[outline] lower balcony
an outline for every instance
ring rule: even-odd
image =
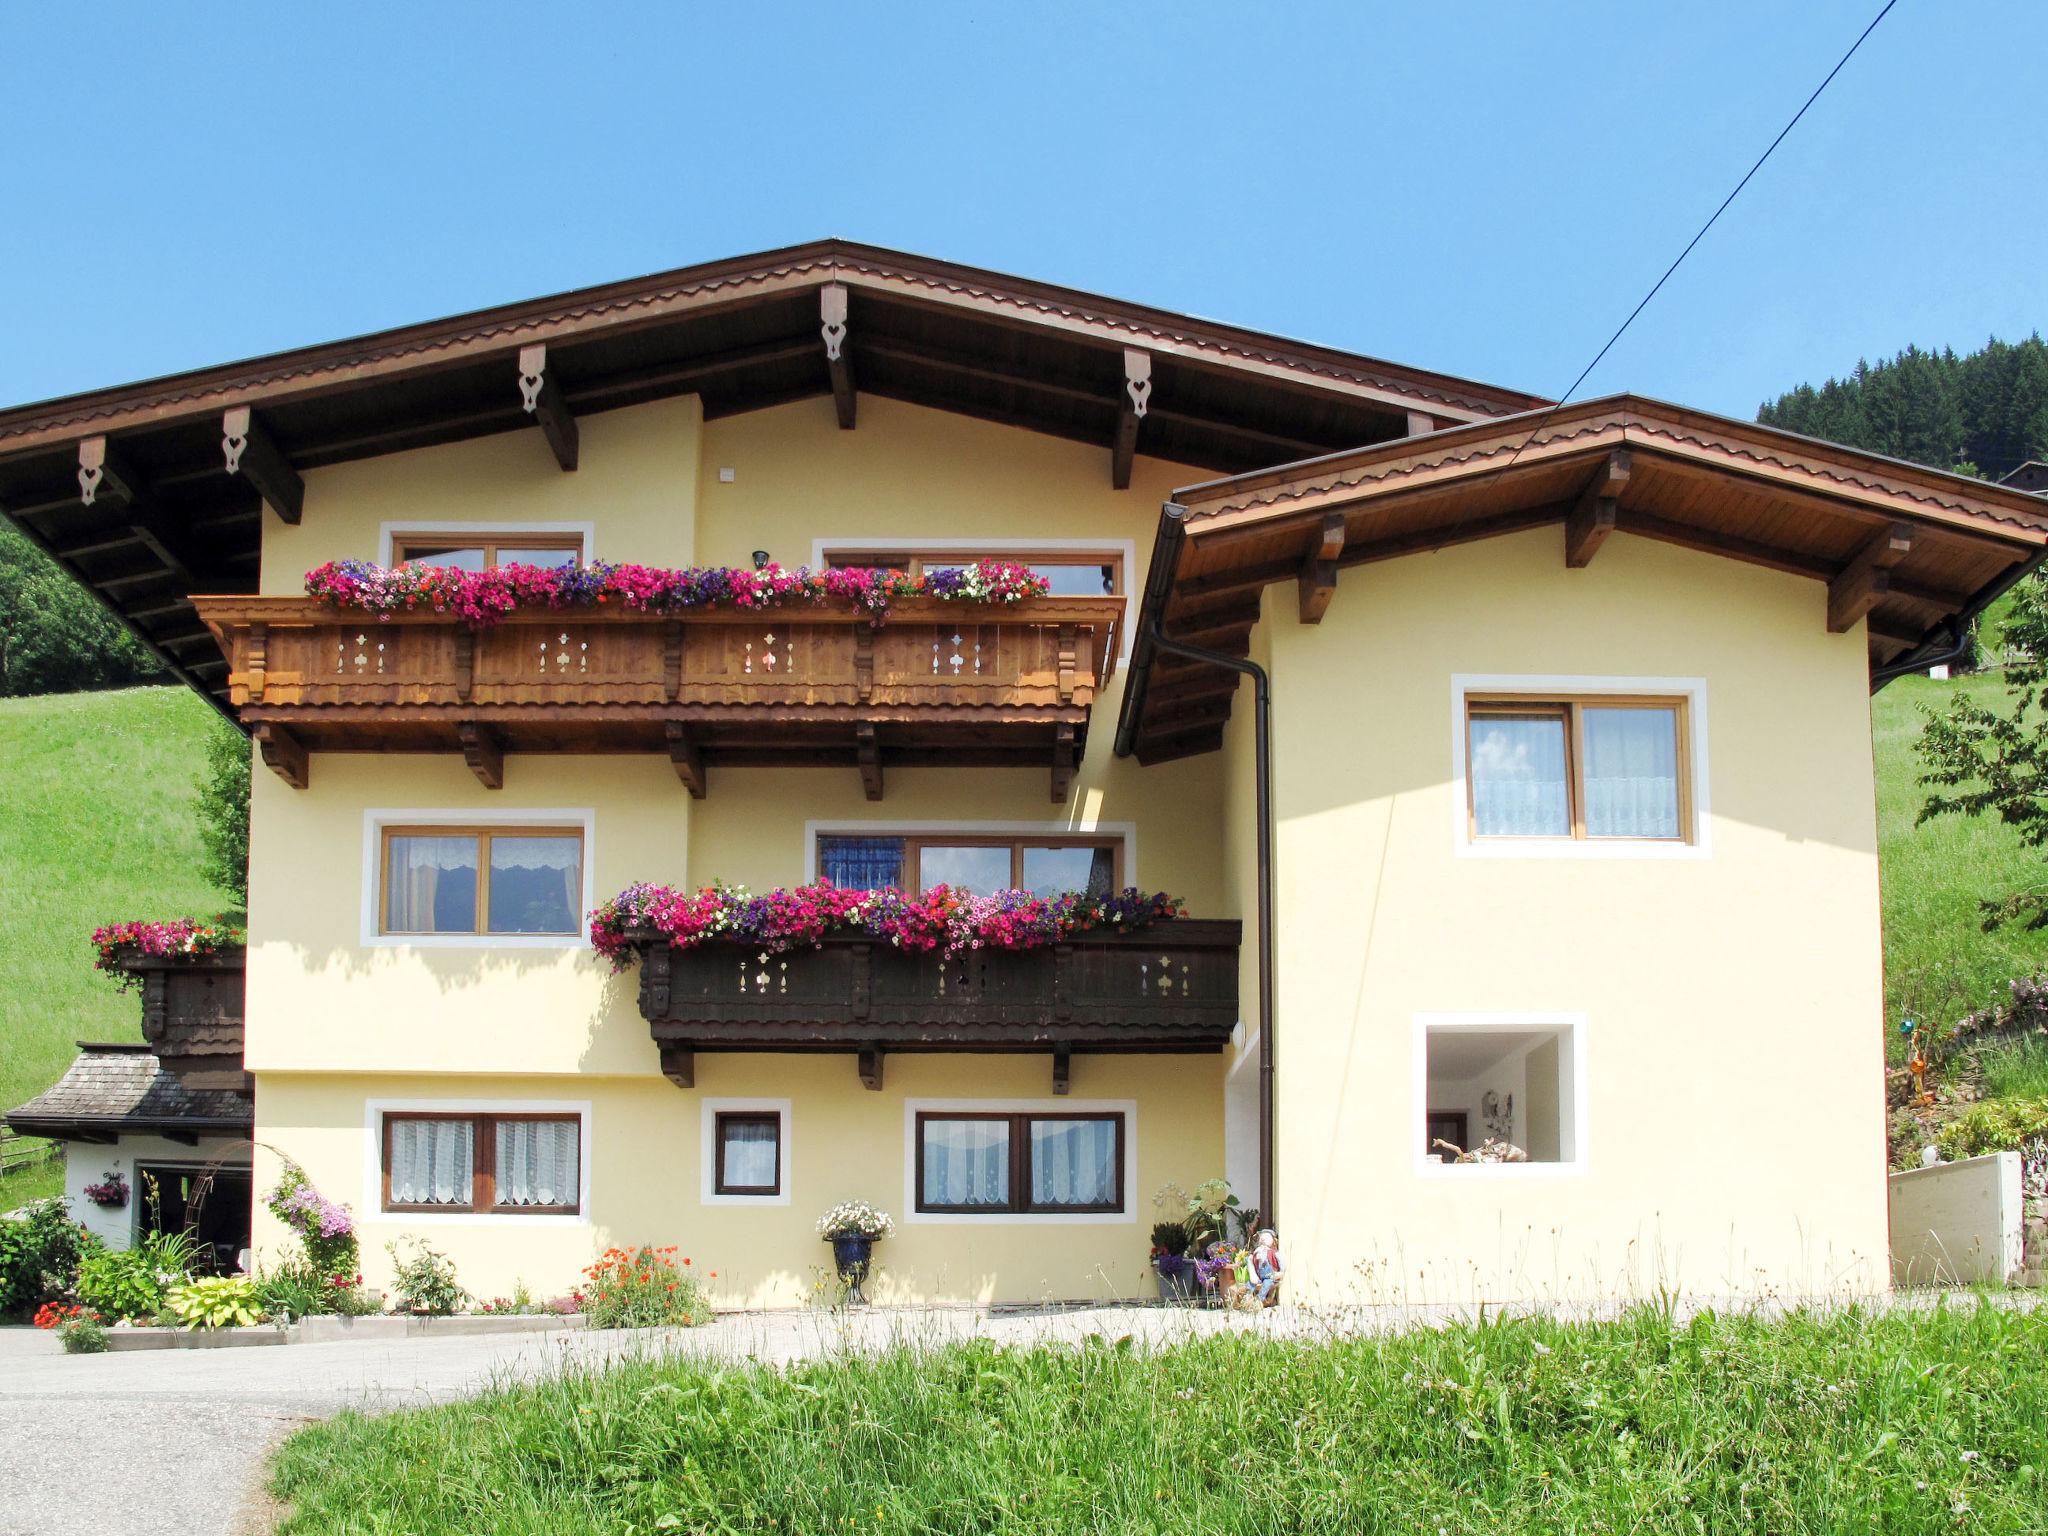
[[[1239,1017],[1239,921],[1178,918],[1133,932],[1085,933],[1061,944],[1030,950],[979,949],[952,955],[906,951],[868,937],[831,936],[816,947],[773,953],[752,945],[717,940],[680,948],[651,933],[640,936],[640,1006],[661,1053],[664,1073],[680,1086],[694,1086],[694,1052],[840,1052],[857,1055],[864,1085],[881,1088],[884,1056],[893,1052],[1042,1052],[1051,1056],[1054,1093],[1067,1092],[1071,1056],[1084,1053],[1215,1052],[1227,1045]]]
[[[692,795],[703,796],[712,767],[839,763],[859,770],[869,799],[882,798],[886,768],[899,765],[1040,766],[1050,771],[1052,799],[1060,802],[1085,747],[1091,708],[1114,668],[1124,599],[1039,597],[976,608],[924,598],[898,600],[880,628],[854,608],[810,607],[762,611],[702,610],[666,615],[608,609],[518,611],[491,628],[475,632],[453,615],[421,609],[379,618],[299,597],[200,597],[194,602],[230,664],[230,701],[256,737],[267,765],[298,788],[307,783],[311,751],[459,752],[488,787],[501,786],[508,753],[665,752]]]
[[[189,1091],[221,1090],[251,1094],[252,1080],[244,1067],[245,951],[237,946],[200,957],[159,957],[128,953],[118,956],[118,968],[141,983],[143,1036],[162,1066]]]

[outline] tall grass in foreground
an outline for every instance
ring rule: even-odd
[[[1978,1065],[1986,1096],[2048,1099],[2048,1038],[2027,1037],[2008,1045],[1986,1047],[1978,1054]]]
[[[1685,1323],[1649,1310],[1601,1324],[1518,1321],[1323,1343],[1232,1334],[1149,1352],[1116,1345],[1015,1350],[985,1342],[772,1369],[644,1362],[495,1391],[474,1402],[371,1418],[352,1413],[294,1435],[277,1459],[275,1490],[295,1507],[285,1533],[494,1533],[505,1536],[662,1532],[1403,1532],[2041,1531],[2048,1516],[2048,1318],[1963,1303],[1932,1313],[1798,1315],[1776,1322],[1705,1315]]]

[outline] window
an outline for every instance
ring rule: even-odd
[[[1571,1022],[1478,1019],[1422,1020],[1419,1045],[1423,1057],[1417,1123],[1418,1153],[1426,1167],[1454,1168],[1462,1175],[1477,1169],[1579,1164],[1583,1161],[1580,1097],[1579,1027]],[[1475,1152],[1488,1142],[1507,1144],[1522,1153],[1524,1160],[1508,1163],[1457,1163],[1459,1152]]]
[[[1076,890],[1104,896],[1122,887],[1121,837],[1031,835],[994,836],[930,833],[911,836],[820,835],[817,844],[818,877],[844,889],[877,889],[892,886],[918,892],[940,884],[982,895],[1004,889],[1024,889],[1048,896]]]
[[[1529,839],[1691,841],[1691,789],[1685,769],[1688,755],[1685,699],[1597,695],[1542,699],[1475,693],[1466,697],[1466,747],[1469,835],[1475,839]]]
[[[387,1211],[434,1211],[509,1214],[576,1214],[580,1208],[580,1119],[574,1114],[531,1115],[387,1113],[382,1120],[382,1208]]]
[[[459,934],[575,936],[581,933],[583,834],[579,829],[510,826],[487,828],[394,826],[383,829],[379,933],[393,935]]]
[[[1030,551],[975,550],[947,551],[937,549],[929,551],[832,551],[825,556],[829,566],[871,566],[904,570],[913,575],[964,566],[980,560],[1014,561],[1048,580],[1050,595],[1058,597],[1124,595],[1123,555],[1120,550]]]
[[[392,565],[417,562],[472,571],[503,565],[524,564],[552,567],[568,563],[582,565],[584,542],[581,533],[489,532],[453,534],[392,534]]]
[[[781,1115],[776,1112],[717,1112],[714,1133],[716,1164],[713,1193],[722,1196],[773,1196],[781,1193]]]
[[[1122,1113],[1016,1114],[947,1111],[919,1113],[916,1118],[916,1208],[918,1212],[961,1214],[1020,1213],[1118,1213],[1124,1209],[1125,1119]]]

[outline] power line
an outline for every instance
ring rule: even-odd
[[[1552,415],[1568,401],[1725,212],[1892,9],[1899,0],[1888,0],[1782,129],[1572,383],[1565,393],[1544,413],[1496,476],[1510,468]]]

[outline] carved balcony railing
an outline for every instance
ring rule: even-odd
[[[1238,1019],[1240,922],[1176,918],[1135,931],[1083,933],[1060,945],[1021,951],[982,949],[956,955],[910,952],[866,937],[830,937],[817,947],[770,954],[753,945],[718,940],[679,949],[651,932],[634,937],[641,958],[639,1000],[669,1077],[683,1087],[694,1084],[694,1051],[835,1051],[859,1054],[862,1081],[879,1089],[885,1052],[1048,1052],[1053,1058],[1055,1092],[1066,1093],[1072,1053],[1209,1052],[1225,1046]]]
[[[973,606],[921,598],[896,601],[879,629],[852,607],[693,611],[665,616],[610,609],[520,612],[478,633],[451,615],[414,611],[381,619],[305,597],[199,597],[194,602],[230,664],[230,698],[273,769],[303,788],[310,750],[460,751],[488,786],[499,787],[506,752],[666,752],[693,795],[704,794],[706,765],[835,762],[859,767],[870,798],[880,799],[885,764],[1050,765],[1058,801],[1085,746],[1090,710],[1114,668],[1123,598],[1034,598],[1007,605]]]
[[[205,956],[162,958],[122,950],[116,956],[117,967],[140,982],[143,1036],[163,1067],[190,1090],[227,1090],[250,1094],[254,1088],[244,1065],[245,951],[240,947],[227,947]]]

